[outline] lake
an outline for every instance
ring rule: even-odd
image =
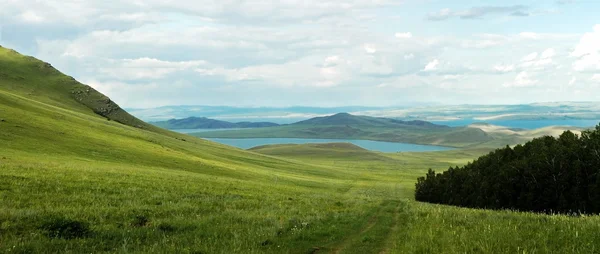
[[[259,138],[237,139],[215,138],[205,138],[208,140],[244,149],[248,149],[253,147],[265,145],[284,144],[296,144],[319,143],[351,143],[368,150],[383,152],[418,152],[441,151],[450,150],[454,148],[438,146],[424,145],[376,141],[364,140],[332,139],[312,139],[290,138]]]

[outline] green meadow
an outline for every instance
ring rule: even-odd
[[[586,217],[468,209],[414,202],[413,197],[415,180],[430,168],[440,171],[452,166],[462,165],[487,152],[489,148],[475,147],[443,152],[386,154],[368,151],[348,144],[288,145],[260,147],[247,151],[156,128],[141,122],[107,101],[105,97],[39,61],[0,47],[0,253],[597,253],[600,248],[600,219],[595,216]]]

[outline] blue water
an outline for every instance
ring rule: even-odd
[[[237,139],[215,138],[207,138],[208,140],[244,149],[248,149],[253,147],[265,145],[284,144],[296,144],[319,143],[339,143],[341,142],[354,144],[368,150],[384,152],[416,152],[439,151],[450,150],[454,148],[437,146],[387,142],[364,140],[331,139],[311,139],[289,138],[259,138]]]
[[[495,125],[503,126],[512,128],[531,129],[535,129],[550,126],[560,126],[589,127],[593,127],[599,124],[600,120],[582,120],[576,119],[554,120],[485,120],[463,119],[458,120],[446,121],[430,121],[437,124],[447,125],[452,127],[469,125],[469,124],[477,122],[483,122]]]

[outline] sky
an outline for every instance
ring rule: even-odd
[[[111,0],[0,0],[0,45],[49,62],[59,70],[104,93],[122,106],[129,108],[146,108],[170,105],[286,106],[404,106],[428,104],[513,104],[558,101],[600,101],[600,1],[590,0],[505,1],[391,0],[202,0],[195,1],[149,0],[115,1]]]

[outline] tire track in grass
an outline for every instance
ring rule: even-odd
[[[399,232],[399,227],[405,228],[408,226],[409,216],[407,209],[406,201],[400,201],[394,212],[394,222],[390,232],[385,242],[385,247],[378,253],[383,254],[391,253],[390,252],[395,246],[395,240],[397,240],[397,237],[394,237],[400,233],[406,234],[406,231]]]
[[[369,221],[366,226],[362,228],[360,232],[357,234],[353,235],[354,237],[358,237],[361,235],[363,235],[374,227],[378,221],[378,217],[375,215],[369,219]],[[337,254],[342,253],[340,252],[344,250],[345,245],[347,245],[351,242],[352,238],[347,238],[341,243],[343,244],[339,246],[332,251],[332,253]]]
[[[344,239],[336,243],[331,244],[329,248],[322,249],[322,251],[336,254],[341,253],[379,253],[388,251],[389,245],[394,234],[398,228],[397,224],[400,219],[400,215],[405,207],[401,201],[393,200],[387,200],[382,202],[380,206],[374,214],[369,219],[365,226],[355,233],[349,235]]]

